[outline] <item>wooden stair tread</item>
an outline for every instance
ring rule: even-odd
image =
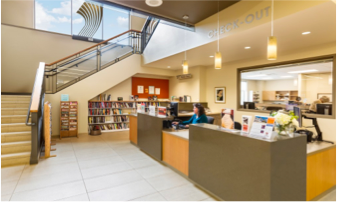
[[[19,141],[17,142],[11,142],[5,143],[1,143],[1,146],[17,146],[23,144],[31,144],[31,141]]]
[[[15,158],[30,157],[31,153],[32,152],[21,152],[19,153],[15,153],[5,154],[1,154],[1,158],[3,159],[4,158],[12,158],[10,159]]]

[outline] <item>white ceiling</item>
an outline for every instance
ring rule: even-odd
[[[314,70],[318,70],[313,72],[307,73],[302,73],[306,75],[315,74],[315,75],[316,76],[311,78],[318,78],[316,75],[318,74],[327,73],[331,73],[332,69],[332,62],[326,62],[324,63],[319,63],[307,65],[298,65],[294,64],[294,66],[281,68],[274,69],[270,69],[257,71],[245,72],[241,74],[241,78],[247,80],[276,80],[293,79],[297,79],[300,73],[288,73],[290,72],[295,71]]]
[[[282,58],[282,56],[298,50],[309,49],[313,49],[317,46],[328,44],[336,43],[336,4],[332,2],[327,2],[319,5],[279,19],[274,22],[274,34],[277,38],[278,42],[278,58]],[[222,38],[220,41],[220,51],[221,51],[224,63],[240,61],[244,61],[262,59],[266,59],[267,45],[267,39],[270,34],[270,24],[268,23],[237,34]],[[187,51],[187,57],[190,67],[197,66],[209,66],[214,65],[214,58],[208,57],[215,54],[217,43],[213,42]],[[146,66],[160,68],[168,68],[176,70],[182,68],[181,64],[185,54],[182,52],[144,65]],[[312,33],[308,35],[302,35],[301,33],[309,30]],[[250,45],[251,49],[245,49],[243,48]]]

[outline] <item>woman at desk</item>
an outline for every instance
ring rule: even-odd
[[[194,114],[189,121],[183,121],[181,124],[185,125],[185,127],[189,127],[189,124],[204,123],[208,123],[208,120],[206,115],[205,114],[205,110],[203,106],[201,104],[197,103],[192,105],[194,105],[193,112],[194,110]],[[179,124],[179,122],[173,122],[174,125]]]

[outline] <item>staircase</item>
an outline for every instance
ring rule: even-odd
[[[30,159],[31,149],[31,127],[25,125],[26,118],[31,96],[15,95],[2,95],[1,98],[1,167],[29,163]]]

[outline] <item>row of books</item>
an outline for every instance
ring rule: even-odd
[[[106,124],[102,125],[90,126],[90,130],[95,130],[96,128],[96,131],[99,127],[102,131],[107,130],[114,130],[123,129],[127,129],[129,128],[129,124],[127,123],[116,123],[114,124]]]
[[[123,122],[127,122],[129,121],[129,117],[127,116],[115,116],[113,117],[88,117],[88,121],[90,124],[93,123],[108,123]]]
[[[134,107],[134,103],[130,102],[132,103],[122,102],[89,102],[88,104],[88,108],[132,108]]]
[[[119,115],[123,114],[121,109],[89,109],[88,114],[91,115]]]

